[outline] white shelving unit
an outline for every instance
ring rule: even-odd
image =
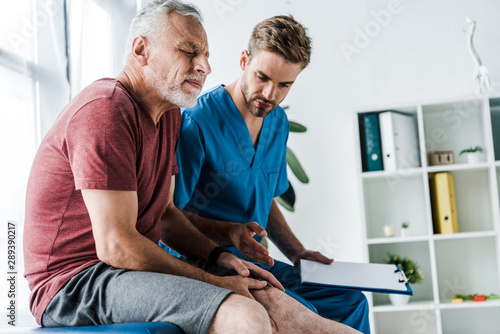
[[[422,283],[412,285],[414,294],[407,305],[399,306],[391,305],[388,296],[383,294],[368,294],[372,333],[382,334],[443,333],[465,333],[500,334],[500,301],[450,303],[455,294],[500,294],[500,199],[500,98],[466,98],[421,104],[399,108],[391,106],[355,112],[356,125],[360,114],[388,110],[403,112],[416,118],[418,124],[420,167],[398,170],[394,172],[383,171],[361,172],[361,150],[358,151],[360,174],[361,205],[366,261],[382,264],[389,252],[411,257],[419,264],[425,277]],[[460,232],[452,234],[434,234],[429,186],[429,179],[433,174],[444,171],[453,174]],[[454,151],[455,165],[429,166],[427,156],[429,151]],[[485,148],[484,161],[472,165],[458,154],[463,148],[478,146]],[[383,231],[384,224],[396,225],[396,236],[385,237]],[[403,221],[410,221],[409,236],[401,237],[399,229]]]

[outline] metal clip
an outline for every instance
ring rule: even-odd
[[[409,281],[402,270],[398,269],[397,268],[394,272],[398,275],[398,279],[400,283],[405,283],[405,285]]]

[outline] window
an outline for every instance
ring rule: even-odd
[[[0,11],[0,31],[6,32],[0,36],[0,153],[1,160],[0,171],[0,252],[5,269],[7,261],[7,222],[12,221],[16,223],[16,247],[17,297],[16,303],[18,309],[28,307],[28,293],[27,284],[22,276],[23,272],[22,251],[22,227],[24,219],[24,202],[27,179],[39,137],[36,96],[37,86],[34,73],[35,65],[35,52],[36,32],[31,1],[17,1],[9,3],[9,10]],[[8,302],[7,297],[8,286],[5,275],[0,281],[0,303],[3,314]]]

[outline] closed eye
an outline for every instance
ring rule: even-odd
[[[179,49],[180,51],[189,56],[192,57],[196,56],[196,53],[195,52],[191,52],[183,49]]]

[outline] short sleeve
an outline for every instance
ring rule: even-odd
[[[65,137],[65,143],[68,159],[73,173],[76,189],[91,189],[137,191],[136,160],[137,153],[136,146],[137,126],[134,117],[134,108],[132,102],[125,97],[111,98],[107,97],[95,100],[85,105],[73,116],[68,125]]]
[[[287,163],[286,159],[287,151],[287,143],[289,135],[289,130],[290,126],[287,120],[287,125],[286,130],[287,128],[285,143],[282,151],[282,155],[280,165],[280,169],[279,173],[275,192],[273,197],[276,197],[281,195],[288,190],[289,185],[287,173]]]
[[[204,141],[201,132],[197,123],[187,111],[183,111],[181,125],[177,155],[178,174],[176,176],[174,199],[174,203],[181,211],[190,200],[194,191],[195,187],[198,182],[205,157]]]

